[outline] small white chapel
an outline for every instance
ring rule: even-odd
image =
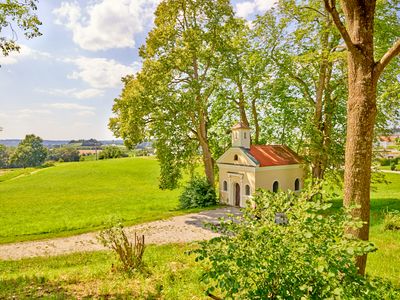
[[[255,191],[259,188],[276,192],[279,190],[288,191],[286,190],[298,191],[302,189],[304,181],[304,171],[301,158],[293,151],[288,147],[284,145],[251,145],[250,128],[239,123],[232,128],[232,147],[225,152],[217,161],[219,172],[220,200],[225,204],[240,207],[244,207]]]

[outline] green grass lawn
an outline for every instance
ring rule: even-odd
[[[375,190],[371,194],[371,216],[370,239],[378,248],[378,250],[368,256],[367,265],[367,273],[376,276],[384,277],[393,281],[396,285],[400,287],[400,232],[385,231],[383,227],[383,221],[385,213],[389,210],[396,210],[400,211],[400,174],[385,173],[385,178],[391,183],[387,184],[375,184]],[[342,199],[338,199],[334,201],[334,209],[337,209],[342,206]]]
[[[194,261],[194,257],[186,255],[185,252],[194,246],[188,245],[165,245],[163,246],[148,246],[145,251],[144,260],[146,268],[143,274],[137,273],[130,277],[119,271],[113,270],[112,265],[116,265],[116,260],[111,252],[106,251],[83,253],[47,258],[35,258],[18,261],[0,261],[0,299],[10,299],[14,296],[18,299],[46,298],[57,299],[110,299],[210,299],[204,296],[205,287],[198,282],[201,272],[200,266]]]
[[[16,178],[20,176],[27,175],[40,169],[31,168],[27,168],[23,169],[24,168],[20,169],[10,169],[0,170],[0,183],[6,181]]]
[[[182,210],[177,210],[180,190],[168,191],[161,191],[158,187],[159,166],[157,160],[150,158],[126,158],[101,161],[70,163],[63,163],[56,166],[40,170],[39,172],[0,182],[0,243],[4,243],[69,235],[98,229],[112,219],[120,219],[126,224],[135,224],[160,219],[189,212]]]

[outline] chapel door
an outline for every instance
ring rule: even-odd
[[[240,186],[237,182],[235,185],[235,206],[240,206]]]

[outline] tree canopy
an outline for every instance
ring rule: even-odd
[[[17,43],[17,39],[18,35],[17,28],[23,31],[24,36],[28,39],[30,39],[41,35],[39,28],[41,24],[35,12],[37,9],[37,0],[24,0],[20,1],[16,0],[9,0],[0,2],[0,48],[4,56],[6,56],[13,51],[19,51],[20,47]]]

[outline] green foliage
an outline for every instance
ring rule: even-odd
[[[221,291],[224,298],[241,299],[299,299],[344,298],[382,299],[383,295],[394,292],[378,283],[369,281],[358,275],[354,260],[355,256],[372,252],[377,249],[373,244],[358,240],[345,233],[345,228],[358,228],[363,224],[358,220],[353,220],[348,211],[332,215],[327,212],[331,205],[324,200],[319,188],[314,188],[297,196],[292,193],[273,193],[260,191],[244,211],[238,222],[230,220],[223,221],[218,228],[223,235],[203,243],[200,249],[194,251],[197,255],[197,260],[205,262],[205,269],[202,280],[209,285],[208,292]],[[275,221],[277,213],[284,213],[288,221],[286,225],[277,225]],[[395,299],[395,295],[387,299]]]
[[[22,1],[14,0],[0,1],[0,32],[9,32],[11,37],[0,36],[0,48],[4,56],[6,56],[12,51],[19,51],[20,47],[16,42],[17,38],[17,33],[14,29],[17,27],[24,31],[24,36],[28,39],[42,35],[41,34],[38,27],[41,23],[35,13],[33,12],[37,10],[37,0],[26,0]]]
[[[143,267],[143,256],[145,248],[144,239],[144,235],[140,236],[134,235],[134,245],[129,241],[126,233],[121,223],[117,224],[109,227],[101,231],[98,236],[98,239],[102,245],[114,251],[118,257],[124,271],[130,273],[136,271],[140,271]]]
[[[386,230],[399,231],[400,229],[400,211],[390,211],[385,214],[384,221],[384,229]]]
[[[123,152],[121,148],[117,146],[105,146],[99,154],[99,159],[110,159],[117,158],[126,157],[128,156],[127,154]]]
[[[47,159],[50,160],[55,161],[70,162],[79,161],[80,159],[79,151],[76,149],[72,147],[62,147],[60,148],[56,148],[52,149],[49,151]]]
[[[9,158],[9,154],[7,150],[6,146],[0,144],[0,168],[6,168],[8,166]]]
[[[383,166],[390,166],[391,164],[391,160],[386,158],[382,158],[381,160],[380,158],[380,165]]]
[[[124,139],[126,145],[131,147],[147,137],[157,136],[156,148],[161,167],[160,187],[166,189],[176,188],[185,168],[191,168],[200,150],[204,157],[213,157],[202,160],[210,163],[205,165],[206,174],[213,174],[214,153],[211,153],[212,138],[218,138],[210,134],[211,128],[216,122],[210,112],[216,96],[217,89],[222,85],[219,67],[226,54],[226,46],[233,28],[234,16],[233,8],[228,0],[211,1],[167,0],[160,3],[155,13],[155,26],[148,35],[145,45],[140,48],[140,55],[143,59],[143,69],[134,76],[129,76],[124,79],[125,86],[120,97],[115,100],[113,111],[116,116],[110,120],[109,126],[114,133]]]
[[[390,166],[390,168],[392,171],[396,170],[396,165],[397,165],[395,161],[393,161]]]
[[[15,151],[12,155],[10,159],[10,165],[17,167],[24,167],[22,168],[40,166],[45,160],[47,156],[47,149],[43,146],[42,142],[43,142],[41,138],[36,136],[32,134],[33,135],[26,135],[25,139],[21,141]]]
[[[180,207],[185,209],[190,208],[199,208],[216,205],[217,203],[217,197],[214,189],[208,182],[206,178],[197,176],[194,176],[187,184],[179,198],[180,203]]]

